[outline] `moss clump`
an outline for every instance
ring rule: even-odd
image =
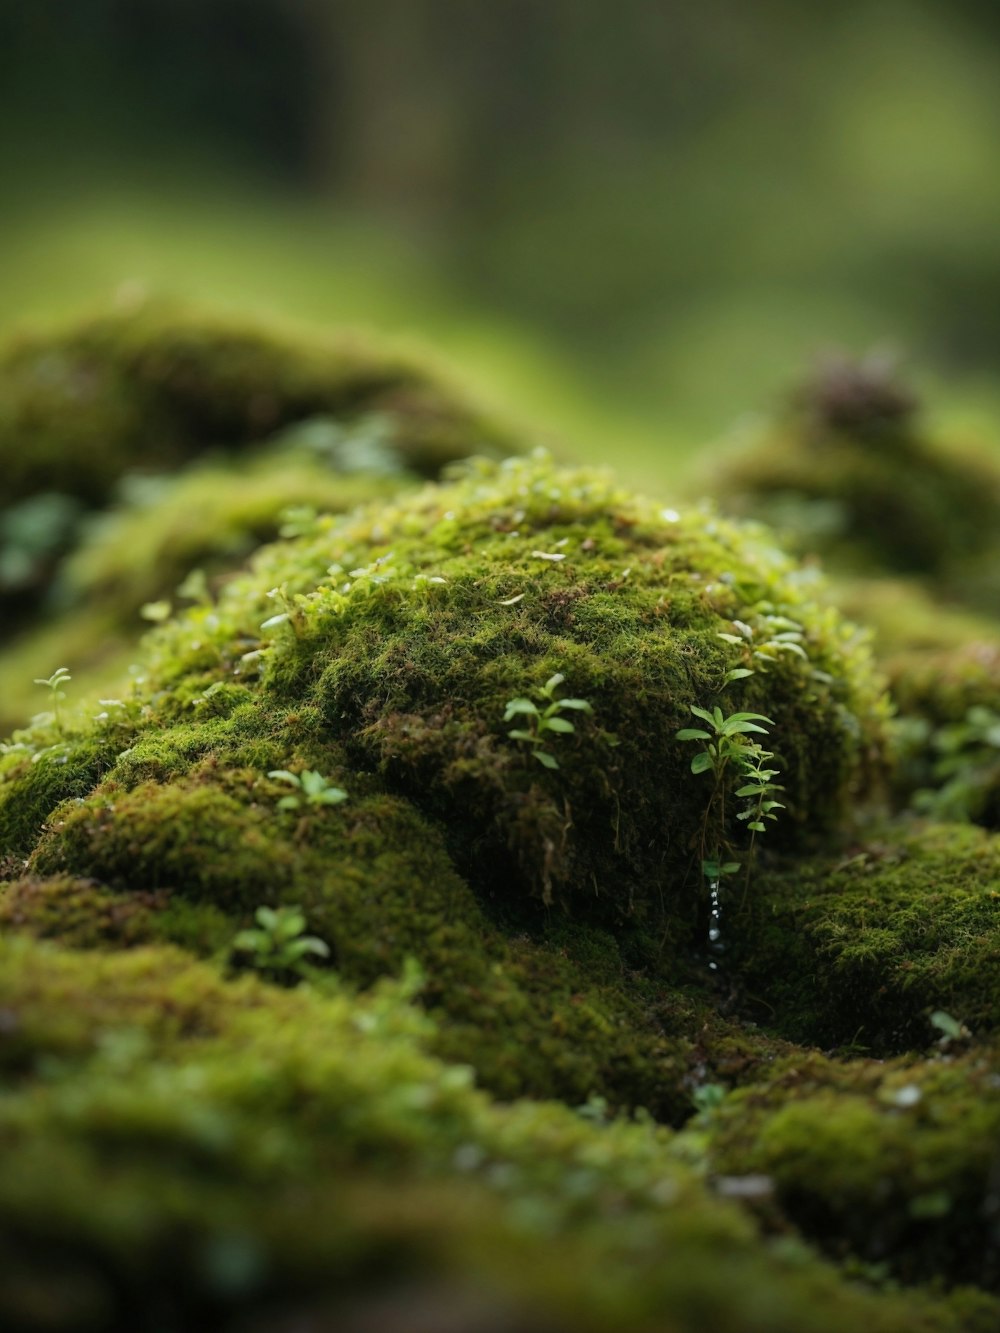
[[[928,1019],[933,1010],[945,1010],[979,1034],[1000,1028],[1000,987],[996,980],[1000,951],[1000,840],[975,829],[959,826],[932,826],[905,834],[895,833],[839,857],[805,859],[759,871],[754,894],[728,933],[727,965],[745,989],[748,1005],[787,1038],[825,1046],[858,1046],[878,1055],[926,1047],[936,1034]]]
[[[802,550],[818,551],[846,568],[918,573],[951,583],[959,596],[970,591],[969,564],[995,548],[995,535],[1000,527],[1000,472],[984,458],[945,447],[928,438],[917,416],[913,397],[895,382],[891,369],[874,358],[857,363],[833,362],[795,395],[787,418],[767,435],[727,461],[712,477],[713,492],[733,511],[767,519],[786,532]],[[988,601],[989,577],[976,594]]]
[[[770,1194],[762,1206],[773,1222],[781,1215],[841,1261],[859,1260],[907,1282],[920,1282],[933,1271],[950,1284],[971,1283],[995,1291],[1000,1284],[995,1176],[1000,1107],[996,1093],[996,1050],[990,1047],[939,1053],[929,1060],[835,1062],[805,1052],[774,1067],[769,1078],[732,1094],[714,1114],[708,1130],[710,1169],[719,1173],[759,1174],[769,1182]]]
[[[0,1309],[9,1327],[44,1325],[58,1332],[135,1324],[151,1307],[168,1333],[214,1320],[228,1326],[304,1312],[340,1327],[371,1306],[373,1273],[383,1300],[413,1301],[415,1288],[441,1319],[464,1309],[475,1322],[509,1311],[514,1327],[699,1331],[709,1326],[741,1333],[838,1333],[851,1326],[883,1333],[979,1333],[998,1312],[988,1297],[864,1291],[798,1245],[773,1246],[736,1205],[715,1196],[652,1123],[605,1122],[594,1105],[585,1117],[552,1103],[497,1105],[473,1087],[469,1071],[427,1054],[430,1025],[407,1002],[414,980],[358,998],[336,986],[287,992],[249,980],[229,982],[171,949],[143,949],[115,956],[75,953],[23,940],[0,940],[0,1010],[4,1015],[0,1130],[9,1160],[0,1180]]]

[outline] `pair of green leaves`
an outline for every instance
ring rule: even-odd
[[[326,943],[317,937],[304,935],[307,920],[299,907],[286,906],[274,909],[265,906],[257,909],[255,916],[258,928],[240,931],[234,939],[232,947],[235,952],[253,954],[252,964],[258,971],[273,972],[295,972],[300,974],[308,957],[328,959],[330,951]]]
[[[315,807],[337,805],[348,799],[348,792],[332,783],[324,775],[312,770],[305,770],[299,775],[286,770],[273,770],[268,772],[268,778],[287,783],[297,790],[281,798],[278,803],[278,810],[292,810],[301,808],[303,805]]]

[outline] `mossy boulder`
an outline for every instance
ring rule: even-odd
[[[559,471],[542,458],[495,468],[480,464],[460,480],[339,520],[316,520],[311,532],[264,549],[248,574],[231,580],[215,604],[198,606],[156,635],[136,698],[73,735],[31,734],[8,754],[0,797],[0,826],[11,849],[29,852],[54,805],[43,794],[60,788],[75,797],[93,774],[93,755],[109,745],[130,753],[105,767],[109,782],[135,771],[134,750],[170,752],[180,734],[191,759],[210,757],[219,730],[242,738],[235,758],[254,752],[250,790],[266,768],[286,767],[304,745],[372,776],[388,791],[407,798],[443,829],[451,856],[478,890],[505,903],[572,901],[577,911],[609,922],[653,917],[694,898],[691,880],[713,795],[710,779],[692,780],[690,748],[675,739],[697,705],[764,714],[783,785],[787,836],[806,825],[815,833],[836,826],[882,744],[885,705],[863,641],[832,612],[818,610],[790,564],[759,534],[698,513],[683,518],[620,491],[601,476]],[[540,745],[541,731],[515,738],[507,706],[516,697],[548,706],[544,688],[572,694],[590,707]],[[721,818],[720,838],[747,841],[733,809]],[[55,756],[32,752],[55,740]]]
[[[366,985],[415,956],[428,971],[427,1002],[441,1014],[442,1051],[475,1063],[483,1084],[503,1096],[530,1093],[579,1101],[595,1090],[617,1105],[644,1105],[672,1122],[688,1114],[693,1079],[771,1058],[774,1048],[720,1020],[688,955],[697,952],[701,904],[698,840],[714,793],[690,775],[690,749],[675,739],[694,702],[724,698],[773,717],[776,760],[787,767],[789,822],[832,828],[882,744],[883,704],[862,643],[832,615],[815,611],[788,564],[756,534],[699,514],[684,519],[629,496],[599,476],[557,470],[546,458],[473,469],[459,480],[343,519],[313,519],[308,532],[261,552],[251,570],[155,633],[131,696],[105,702],[96,718],[43,722],[7,747],[0,786],[0,837],[11,856],[6,918],[44,938],[52,935],[62,901],[95,883],[94,940],[127,945],[150,936],[218,957],[260,903],[300,905],[343,976]],[[509,698],[534,692],[559,671],[590,704],[571,731],[554,732],[546,768],[504,718]],[[318,772],[350,796],[338,809],[281,809],[289,790],[276,771]],[[773,633],[791,634],[798,651],[752,657]],[[136,912],[110,910],[107,894],[136,895]],[[755,671],[725,686],[726,673],[745,658]],[[734,617],[751,636],[734,652]],[[747,843],[734,818],[724,833]]]
[[[888,707],[864,637],[816,603],[813,579],[775,551],[764,531],[639,500],[600,475],[559,469],[542,457],[464,466],[447,481],[341,516],[299,515],[296,530],[152,631],[122,698],[40,719],[0,754],[0,1131],[13,1169],[0,1175],[0,1304],[10,1322],[70,1330],[140,1323],[154,1304],[166,1327],[278,1328],[292,1316],[363,1331],[422,1304],[436,1323],[496,1328],[834,1333],[850,1328],[927,1333],[988,1333],[998,1321],[982,1175],[992,1132],[989,1047],[932,1047],[931,1004],[987,1033],[992,998],[976,986],[959,943],[974,938],[980,963],[991,949],[987,878],[969,830],[940,834],[955,882],[936,891],[931,837],[905,854],[928,870],[910,896],[887,878],[875,898],[915,966],[859,968],[840,998],[822,912],[863,937],[866,917],[838,852],[818,861],[804,851],[846,835],[852,810],[883,767]],[[691,766],[691,706],[762,714],[787,806],[755,861],[737,807]],[[298,910],[330,956],[274,975],[287,989],[244,974],[261,963],[235,944],[263,905]],[[846,1025],[855,1007],[878,1015],[885,1051],[922,1044],[923,1059],[834,1061],[788,1041],[825,1039],[821,1022]],[[707,955],[700,867],[707,826],[750,875],[723,906],[723,953]],[[881,1194],[869,1167],[838,1185],[828,1167],[858,1125],[883,1147],[891,1183]],[[822,913],[802,904],[780,866],[814,866]],[[564,698],[590,705],[551,711],[574,728],[539,730],[546,710]],[[868,1237],[850,1207],[869,1211],[877,1238]],[[790,1021],[793,1002],[815,1025],[803,1032]],[[931,1288],[894,1290],[886,1274]],[[886,877],[898,863],[868,852]]]
[[[894,368],[878,356],[859,361],[833,360],[795,394],[783,419],[719,463],[710,476],[711,490],[727,510],[772,521],[801,551],[820,554],[845,569],[920,574],[946,583],[958,596],[988,604],[996,598],[995,553],[1000,520],[1000,469],[985,453],[957,448],[932,437],[919,418],[916,399],[897,380]]]

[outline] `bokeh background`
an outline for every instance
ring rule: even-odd
[[[906,352],[938,409],[988,434],[1000,403],[1000,7],[988,0],[844,0],[833,6],[790,0],[483,0],[0,0],[0,331],[105,303],[123,285],[324,323],[366,325],[439,348],[478,389],[594,458],[610,458],[637,480],[659,483],[750,413],[766,410],[819,350],[889,343]]]

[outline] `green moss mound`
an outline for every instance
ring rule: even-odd
[[[162,631],[153,644],[146,682],[128,706],[59,743],[57,758],[29,754],[38,737],[8,755],[0,824],[11,847],[28,851],[37,837],[50,768],[62,769],[54,784],[75,795],[80,758],[124,731],[168,747],[177,724],[238,713],[243,702],[257,710],[244,727],[265,733],[272,717],[298,716],[312,742],[340,745],[348,763],[414,803],[445,830],[449,850],[479,891],[511,901],[573,899],[581,910],[614,922],[683,901],[713,791],[690,777],[690,751],[675,739],[696,705],[764,713],[785,791],[785,826],[833,827],[881,745],[885,708],[863,641],[832,612],[818,611],[790,563],[767,546],[764,536],[698,513],[682,519],[618,490],[602,476],[558,471],[544,458],[495,467],[479,465],[459,480],[340,521],[316,519],[311,532],[269,548],[210,605],[199,606]],[[548,702],[542,691],[555,674],[589,707],[543,745],[516,736],[504,710],[515,697]],[[269,766],[286,767],[296,733],[293,723],[284,756],[272,745]],[[736,842],[744,832],[731,811],[722,833]],[[206,753],[211,727],[190,741]],[[544,747],[549,768],[535,761]]]
[[[942,1009],[980,1035],[995,1032],[1000,1024],[1000,838],[966,826],[933,825],[906,833],[894,830],[838,857],[803,859],[759,871],[754,894],[728,933],[727,963],[746,990],[747,1007],[788,1038],[826,1047],[860,1047],[876,1055],[924,1048],[937,1036],[929,1016]]]
[[[721,465],[711,477],[712,492],[731,511],[767,519],[784,532],[801,550],[816,552],[847,568],[918,574],[945,582],[960,597],[987,605],[996,600],[996,534],[1000,527],[1000,471],[985,456],[952,448],[929,437],[918,416],[914,398],[896,381],[894,369],[875,357],[858,362],[832,361],[795,395],[784,421]]]

